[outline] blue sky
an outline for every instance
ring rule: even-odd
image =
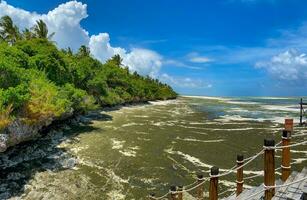
[[[307,1],[299,0],[219,0],[215,1],[195,0],[187,1],[181,0],[133,0],[129,1],[119,0],[80,0],[76,10],[76,2],[69,4],[63,9],[57,9],[57,13],[68,15],[65,9],[82,13],[72,15],[78,20],[69,33],[65,33],[65,28],[60,29],[50,12],[68,1],[7,0],[5,4],[12,7],[13,18],[23,27],[33,23],[22,18],[22,12],[15,9],[28,11],[36,18],[45,17],[52,30],[59,33],[56,40],[60,47],[88,42],[93,50],[93,55],[103,61],[109,56],[117,52],[124,56],[125,64],[144,75],[149,74],[171,84],[180,94],[195,95],[226,96],[292,96],[307,95],[307,58],[305,54],[307,50]],[[74,39],[71,43],[61,40],[70,34]],[[0,10],[0,15],[7,14],[9,9],[5,7]],[[84,31],[79,35],[84,35],[78,39],[78,31]],[[68,25],[71,21],[60,24]],[[80,4],[88,6],[80,8]],[[102,44],[107,46],[102,48]]]

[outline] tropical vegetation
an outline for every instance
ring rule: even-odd
[[[161,100],[175,98],[177,95],[170,86],[148,76],[144,77],[135,72],[130,72],[128,68],[122,65],[122,59],[119,55],[115,55],[104,64],[92,57],[89,48],[85,46],[81,46],[78,52],[74,53],[70,48],[59,50],[51,40],[54,33],[49,34],[47,25],[40,19],[34,27],[20,31],[9,16],[3,16],[0,21],[0,129],[4,128],[13,120],[17,118],[33,124],[52,118],[60,118],[68,114],[74,114],[83,113],[96,108],[136,102],[142,102],[152,100]]]

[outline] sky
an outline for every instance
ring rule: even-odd
[[[47,1],[29,0],[3,0],[0,4],[0,16],[9,15],[21,29],[32,27],[38,19],[44,20],[49,28],[50,32],[55,32],[53,39],[60,49],[70,47],[75,51],[82,45],[87,45],[90,49],[93,56],[103,62],[117,53],[122,56],[124,65],[128,66],[131,71],[136,71],[141,74],[151,76],[171,85],[181,95],[229,96],[307,96],[307,29],[307,0],[301,0],[166,0],[82,0],[74,1],[52,0]]]

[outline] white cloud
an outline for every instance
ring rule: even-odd
[[[200,54],[196,52],[193,52],[187,55],[189,61],[195,63],[205,63],[212,62],[213,60],[205,56],[198,55]]]
[[[131,52],[124,55],[123,56],[123,64],[129,66],[130,66],[130,70],[139,72],[142,75],[149,75],[153,77],[155,77],[158,75],[160,68],[162,64],[162,57],[157,53],[153,51],[146,49],[133,48]]]
[[[116,54],[118,54],[122,56],[126,54],[126,50],[122,48],[118,47],[116,48],[112,47],[110,43],[110,39],[109,34],[105,33],[99,33],[101,34],[91,36],[90,39],[89,43],[89,47],[91,51],[92,55],[101,61],[104,62],[111,57]]]
[[[199,89],[208,88],[212,88],[212,84],[204,82],[203,80],[199,79],[194,79],[186,77],[174,77],[169,75],[165,73],[158,78],[161,80],[161,81],[174,86],[174,87],[183,88],[190,88]]]
[[[60,48],[65,48],[70,47],[75,51],[82,45],[88,45],[94,57],[95,57],[104,63],[109,58],[116,54],[122,55],[123,63],[128,66],[131,71],[136,71],[143,75],[157,76],[162,64],[162,56],[155,52],[147,49],[132,49],[129,53],[126,49],[118,47],[112,47],[110,43],[110,38],[108,33],[102,33],[90,36],[88,32],[80,25],[80,21],[88,17],[87,10],[87,5],[76,1],[71,1],[61,4],[56,8],[50,11],[46,14],[40,14],[33,12],[29,12],[25,10],[11,6],[4,1],[0,5],[0,17],[8,14],[21,29],[32,27],[36,22],[36,20],[42,19],[48,26],[50,33],[55,32],[53,39]]]
[[[71,1],[60,5],[56,8],[46,14],[38,14],[34,12],[29,12],[19,8],[16,8],[8,4],[4,0],[0,5],[0,16],[9,15],[13,20],[21,29],[28,28],[32,27],[36,22],[36,20],[42,19],[48,26],[50,33],[55,32],[53,39],[57,44],[61,48],[71,47],[75,50],[84,44],[88,44],[89,40],[88,32],[80,26],[80,21],[88,16],[87,13],[87,5],[76,1]]]
[[[185,68],[190,69],[197,70],[201,70],[202,68],[197,66],[193,66],[186,64],[183,62],[178,60],[172,59],[166,59],[162,61],[162,63],[164,66],[177,67]]]
[[[296,50],[290,49],[292,50],[289,50],[274,56],[268,61],[257,62],[255,66],[257,67],[255,68],[262,68],[264,69],[270,74],[274,77],[280,80],[282,80],[300,82],[303,84],[306,83],[307,79],[307,58],[306,54],[300,53]]]

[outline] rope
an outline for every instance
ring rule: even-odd
[[[305,177],[296,181],[291,182],[286,184],[271,186],[265,186],[264,184],[264,189],[247,197],[246,199],[250,199],[250,198],[255,196],[267,190],[275,188],[280,188],[284,187],[289,186],[302,181],[307,180],[307,177]]]
[[[151,197],[153,196],[149,197],[156,200],[160,200],[168,196],[170,192],[166,193],[165,195],[158,197]]]
[[[262,150],[259,152],[250,159],[248,160],[250,161],[248,161],[242,165],[233,169],[231,169],[227,171],[224,173],[218,175],[210,176],[211,177],[220,177],[228,175],[237,170],[242,168],[253,161],[254,160],[260,155],[263,154],[264,150]]]
[[[274,188],[280,188],[292,185],[296,183],[298,183],[302,181],[307,180],[307,177],[303,177],[305,178],[302,178],[298,180],[285,184],[272,186],[266,186],[264,185],[265,190],[268,190]]]
[[[247,180],[261,176],[263,176],[263,173],[259,174],[258,174],[247,177],[243,178],[243,180]]]
[[[220,196],[228,192],[232,192],[230,190],[226,190],[222,192],[217,195]],[[231,196],[231,195],[230,194],[230,196]]]
[[[296,143],[291,145],[283,146],[277,147],[279,146],[269,147],[264,146],[263,148],[268,150],[272,150],[273,148],[273,150],[278,149],[288,148],[297,146],[302,145],[303,145],[307,144],[307,141],[302,141],[304,142]]]
[[[214,177],[216,178],[225,176],[230,174],[237,170],[242,168],[250,163],[254,160],[259,156],[264,153],[264,150],[272,150],[287,148],[307,144],[307,141],[296,143],[291,145],[283,146],[279,146],[282,142],[277,143],[274,147],[268,147],[264,146],[262,150],[255,155],[247,158],[242,161],[247,161],[242,165],[238,167],[234,166],[224,173],[217,175],[213,175],[215,176],[210,175],[210,177]],[[171,195],[172,194],[177,194],[191,191],[203,185],[209,178],[207,177],[208,178],[203,178],[202,182],[188,189],[183,189],[186,187],[190,187],[190,186],[195,184],[197,181],[193,183],[186,186],[184,186],[182,191],[177,191],[171,192]],[[269,187],[269,189],[274,187],[279,188],[277,187],[282,187],[296,183],[301,181],[307,179],[307,177],[304,178],[299,180],[285,185],[273,186],[266,186],[266,188]],[[159,197],[151,197],[152,199],[159,200],[164,198],[168,196],[170,192],[169,192],[164,195]],[[243,180],[251,179],[260,176],[264,175],[262,174],[258,174],[248,177],[244,178]],[[257,195],[266,190],[266,189],[263,190],[258,192],[248,197],[249,198],[250,198]],[[302,136],[307,135],[307,133],[305,134],[295,135],[291,137],[298,137]],[[281,169],[281,167],[278,168],[274,170],[276,170],[276,171]],[[225,193],[225,191],[221,193],[221,194]]]
[[[185,192],[188,192],[193,190],[201,186],[205,183],[205,181],[209,180],[208,176],[207,178],[204,178],[202,182],[196,185],[195,186],[188,189],[183,189],[182,191],[178,191],[175,193],[172,194],[177,194]]]
[[[196,181],[188,185],[184,186],[183,187],[183,188],[187,188],[190,187],[198,182],[199,181]]]

